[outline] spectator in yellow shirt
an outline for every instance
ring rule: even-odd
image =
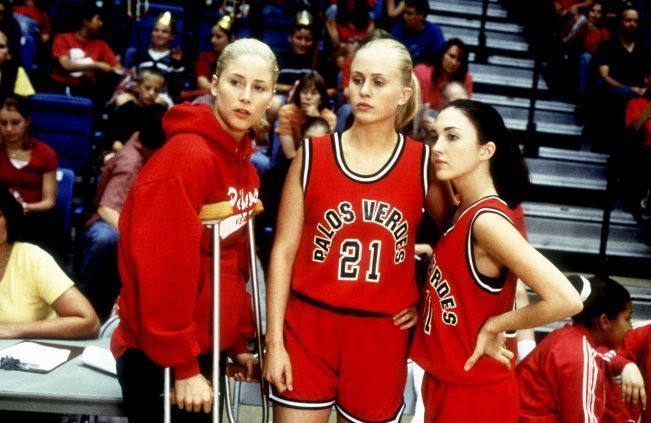
[[[64,338],[68,339],[97,337],[99,329],[99,319],[89,302],[74,286],[73,282],[64,272],[50,255],[35,245],[19,241],[20,222],[23,214],[23,209],[6,187],[0,185],[0,338]]]

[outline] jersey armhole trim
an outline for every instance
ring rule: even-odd
[[[311,170],[312,146],[312,138],[305,138],[303,145],[303,157],[301,172],[301,184],[303,191],[304,196],[308,186]]]
[[[513,225],[512,221],[508,215],[499,209],[485,207],[478,210],[473,217],[470,223],[468,230],[466,242],[466,261],[473,280],[479,288],[488,293],[494,295],[499,294],[502,290],[506,281],[507,273],[503,274],[498,277],[489,277],[481,274],[477,268],[474,255],[473,248],[472,236],[474,224],[476,220],[481,214],[488,213],[493,213],[501,216]]]
[[[423,194],[424,198],[426,198],[428,193],[429,187],[429,177],[428,172],[431,152],[429,146],[425,143],[422,156],[422,178]]]

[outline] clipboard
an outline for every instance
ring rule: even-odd
[[[0,359],[4,359],[8,357],[15,360],[14,365],[9,368],[11,370],[24,371],[28,372],[46,374],[57,368],[67,362],[82,354],[84,348],[79,346],[60,344],[45,342],[26,340],[0,350]]]

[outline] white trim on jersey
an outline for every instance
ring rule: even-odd
[[[422,172],[424,192],[424,197],[426,197],[429,189],[429,177],[428,172],[429,164],[431,156],[431,151],[429,145],[425,144],[424,146],[425,150],[425,155]]]
[[[294,401],[283,398],[278,397],[274,395],[273,390],[269,386],[269,398],[273,401],[293,408],[306,409],[322,409],[332,407],[336,403],[335,399],[330,401],[320,402],[304,402]]]
[[[373,175],[365,176],[356,174],[349,169],[346,164],[343,155],[339,133],[334,132],[333,137],[334,135],[335,158],[340,168],[348,178],[360,182],[374,182],[386,176],[395,166],[402,153],[405,146],[405,141],[402,134],[398,134],[398,141],[397,145],[388,161],[384,164],[379,172]]]
[[[303,158],[302,177],[301,179],[303,192],[305,193],[307,188],[308,178],[310,173],[311,165],[311,158],[312,154],[311,149],[311,139],[306,138],[303,143]]]
[[[478,204],[489,199],[495,199],[501,202],[505,205],[507,205],[507,203],[502,200],[499,196],[495,195],[491,195],[482,198],[478,200],[463,211],[457,219],[455,223],[446,230],[443,234],[443,236],[447,235],[456,225],[456,223],[460,221],[463,216],[473,207]]]
[[[611,362],[613,358],[617,356],[617,354],[615,350],[610,350],[605,353],[601,354],[600,354],[602,358],[604,361],[609,363]]]
[[[335,406],[339,414],[340,414],[349,421],[353,423],[367,423],[358,419],[346,412],[344,409],[337,404]],[[385,421],[387,423],[395,423],[399,422],[405,408],[405,404],[403,400],[402,405],[395,417],[393,419]]]
[[[479,272],[476,268],[472,245],[472,231],[475,220],[483,213],[494,213],[499,215],[506,219],[509,222],[513,223],[507,214],[498,209],[487,207],[478,209],[470,223],[466,243],[466,251],[470,272],[475,282],[487,291],[494,293],[498,293],[502,291],[502,288],[495,288],[488,285],[483,281]]]
[[[589,343],[586,337],[583,337],[583,366],[582,389],[582,406],[584,414],[584,423],[599,423],[594,411],[596,398],[596,385],[598,377],[598,369],[596,361],[597,352],[592,347]]]

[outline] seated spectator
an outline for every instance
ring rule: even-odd
[[[13,53],[9,50],[10,46],[6,35],[0,30],[0,104],[10,95],[17,95],[27,97],[34,95],[35,91],[25,70],[21,65],[20,67],[13,58]]]
[[[434,57],[445,42],[445,38],[439,25],[425,20],[430,10],[428,0],[403,0],[404,8],[401,19],[395,26],[391,32],[392,37],[406,46],[411,56],[414,63],[419,63],[428,57]]]
[[[117,249],[119,237],[118,220],[128,193],[140,170],[152,154],[165,143],[165,138],[162,128],[162,113],[154,113],[141,117],[140,130],[132,135],[123,148],[103,167],[95,200],[95,211],[86,224],[85,243],[80,274],[79,289],[88,297],[101,319],[107,318],[121,286],[118,273],[117,260]]]
[[[50,18],[49,15],[39,0],[18,0],[14,3],[13,10],[14,14],[25,16],[34,20],[38,27],[42,43],[46,43],[50,40],[51,32]]]
[[[327,95],[325,83],[323,79],[318,72],[313,71],[304,75],[300,80],[292,97],[291,102],[280,109],[279,116],[279,123],[277,131],[279,137],[281,150],[285,158],[290,160],[294,158],[298,149],[302,144],[302,134],[301,130],[302,126],[308,117],[321,117],[328,121],[330,129],[336,125],[336,115],[326,107]]]
[[[97,105],[103,105],[110,97],[119,77],[125,72],[118,59],[108,44],[98,38],[103,24],[99,8],[92,3],[85,3],[81,10],[81,27],[75,32],[60,34],[54,38],[52,53],[54,61],[51,77],[52,87],[54,91],[93,99]]]
[[[9,50],[13,53],[16,63],[22,64],[21,45],[21,31],[19,23],[13,16],[12,0],[0,0],[0,30],[7,36],[9,43]]]
[[[374,22],[370,17],[370,8],[368,0],[337,0],[337,10],[335,18],[326,20],[326,29],[330,39],[333,49],[342,53],[346,52],[347,44],[355,43],[359,44],[366,34],[375,28]]]
[[[58,252],[61,238],[54,215],[57,188],[56,173],[58,163],[55,151],[46,144],[30,136],[29,128],[31,121],[30,108],[27,99],[15,96],[8,96],[0,108],[0,183],[6,186],[12,191],[23,208],[25,214],[23,238],[44,248],[53,253]]]
[[[581,9],[590,6],[593,2],[593,0],[554,0],[552,4],[554,12],[559,18],[563,18],[567,19],[578,15]]]
[[[144,121],[150,116],[161,116],[167,109],[167,103],[161,100],[159,94],[163,91],[165,84],[165,76],[154,68],[145,68],[139,72],[133,92],[135,94],[125,93],[118,96],[116,100],[117,107],[111,116],[110,122],[110,138],[114,150],[119,150],[124,143],[132,136],[134,132],[139,131]]]
[[[569,46],[570,50],[577,53],[579,57],[579,75],[578,88],[579,94],[584,95],[593,72],[593,56],[601,43],[610,39],[610,34],[607,28],[601,26],[603,8],[603,4],[599,2],[595,2],[589,8],[587,14],[579,14],[572,19],[562,39],[565,44]]]
[[[272,126],[277,119],[279,111],[297,82],[303,76],[312,71],[323,72],[329,95],[336,95],[336,74],[328,64],[326,57],[320,52],[315,49],[316,26],[312,16],[306,11],[301,11],[296,15],[294,25],[289,36],[290,50],[277,53],[279,72],[276,88],[276,94],[267,113],[267,118]]]
[[[62,270],[51,256],[37,246],[21,241],[20,233],[23,211],[20,205],[6,187],[0,185],[0,272],[3,276],[0,286],[0,338],[59,338],[72,339],[97,337],[99,330],[99,320],[92,307],[83,295],[74,287],[74,283]]]
[[[431,109],[437,111],[442,108],[441,94],[444,86],[451,82],[458,82],[463,85],[469,97],[472,97],[473,85],[472,77],[468,70],[468,50],[465,44],[456,37],[445,42],[435,57],[429,58],[426,62],[415,66],[414,71],[420,85],[421,101],[428,104]]]
[[[227,45],[235,39],[235,34],[232,32],[233,28],[233,19],[230,15],[225,15],[218,20],[211,30],[211,39],[212,51],[201,52],[198,57],[195,70],[197,87],[209,94],[211,87],[211,83],[216,67],[216,63],[221,53]]]
[[[138,75],[143,69],[154,68],[160,72],[165,77],[167,85],[167,100],[170,106],[173,106],[173,101],[179,98],[181,90],[183,87],[185,75],[185,67],[183,61],[183,54],[180,48],[172,49],[172,43],[174,39],[175,32],[175,28],[171,13],[167,11],[160,14],[155,23],[151,35],[150,49],[138,51],[133,58],[132,67],[133,75]]]
[[[638,322],[633,325],[633,329],[627,333],[621,346],[617,349],[617,353],[624,358],[637,364],[641,370],[643,380],[642,388],[632,392],[626,399],[630,398],[630,405],[634,406],[639,405],[642,410],[641,420],[636,420],[646,423],[651,422],[651,395],[648,395],[644,387],[649,387],[651,372],[651,321],[647,320]],[[622,375],[622,385],[634,384],[641,385],[635,381],[635,374],[629,375]]]
[[[413,127],[411,135],[411,139],[427,141],[432,136],[432,132],[434,128],[435,118],[438,113],[438,111],[429,108],[429,104],[425,103],[419,105],[419,109],[417,114],[412,121]],[[441,91],[441,107],[445,107],[449,103],[455,100],[464,99],[470,99],[469,93],[461,83],[453,81],[444,85]]]
[[[608,381],[605,368],[610,365],[615,372],[639,372],[636,366],[615,355],[605,358],[596,351],[602,345],[612,348],[618,347],[631,327],[632,301],[629,292],[613,279],[585,278],[575,275],[569,279],[581,293],[584,303],[583,311],[572,317],[573,322],[547,335],[530,354],[521,361],[516,370],[520,389],[520,422],[539,421],[558,421],[567,422],[602,421],[606,404],[611,401],[606,395]]]
[[[597,98],[589,100],[587,104],[592,108],[588,110],[588,135],[593,137],[593,148],[609,151],[618,146],[611,145],[612,141],[618,138],[624,126],[624,112],[628,100],[636,96],[644,95],[646,90],[643,82],[645,68],[651,56],[651,52],[640,43],[636,41],[638,29],[639,12],[630,7],[622,12],[619,29],[617,36],[600,46],[597,52],[595,60],[598,69],[601,85]]]
[[[302,11],[297,14],[295,18],[295,23],[288,37],[291,49],[287,51],[282,51],[277,54],[278,59],[279,71],[278,81],[276,87],[276,93],[287,96],[293,88],[296,82],[303,76],[311,71],[317,71],[323,74],[328,88],[333,90],[333,95],[336,90],[336,74],[331,71],[326,57],[316,49],[316,26],[313,17],[306,11]]]
[[[620,185],[624,188],[624,207],[629,210],[639,219],[639,213],[650,213],[648,198],[651,187],[651,65],[646,70],[644,79],[646,91],[644,96],[632,98],[627,104],[625,116],[625,124],[626,128],[621,157],[622,180]]]

